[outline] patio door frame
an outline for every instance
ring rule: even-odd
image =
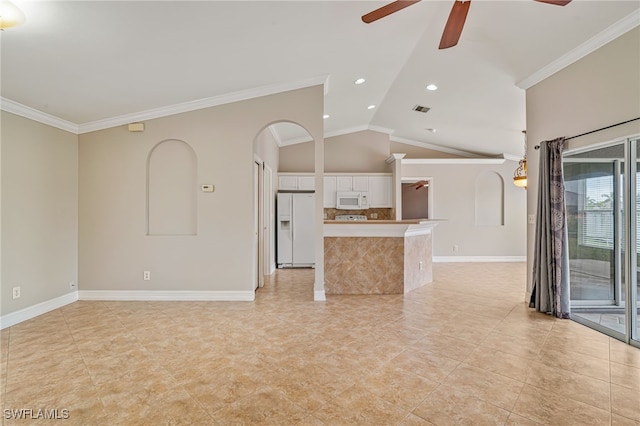
[[[637,256],[638,252],[637,231],[637,204],[640,200],[640,191],[636,191],[638,182],[638,154],[640,139],[639,135],[618,139],[613,141],[565,151],[564,156],[587,152],[621,144],[624,144],[624,159],[621,161],[610,159],[614,169],[613,201],[614,221],[614,269],[614,300],[571,301],[571,305],[576,307],[613,305],[618,306],[624,305],[625,315],[625,334],[619,332],[575,315],[570,315],[573,320],[636,347],[640,347],[640,317],[637,313],[638,307],[638,271]],[[590,159],[565,157],[563,161],[568,162],[589,162]],[[624,270],[624,303],[622,299],[622,282]],[[608,163],[608,158],[601,161],[591,160],[591,162]],[[622,242],[623,233],[625,237]]]

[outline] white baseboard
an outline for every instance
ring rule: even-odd
[[[326,301],[325,291],[323,290],[314,290],[314,301]]]
[[[59,297],[24,308],[18,311],[3,315],[0,319],[0,329],[10,327],[19,323],[33,318],[48,312],[62,307],[78,300],[78,292],[74,291]]]
[[[79,292],[79,300],[116,301],[251,301],[255,300],[255,291],[128,291],[124,290],[120,291],[104,290],[84,290]]]
[[[433,263],[466,262],[526,262],[526,256],[433,256]]]

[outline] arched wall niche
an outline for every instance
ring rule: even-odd
[[[173,139],[167,139],[158,143],[150,150],[147,160],[147,235],[169,235],[182,236],[197,235],[197,157],[195,152],[189,144],[181,140]]]
[[[477,176],[475,184],[475,220],[476,226],[504,226],[504,181],[501,175],[494,171],[484,171]]]

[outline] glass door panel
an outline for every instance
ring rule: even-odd
[[[564,159],[565,196],[566,202],[570,274],[571,318],[621,339],[625,336],[627,323],[624,300],[626,290],[624,272],[624,229],[623,208],[625,143],[619,143],[586,152],[566,155]]]
[[[635,210],[634,214],[635,222],[632,226],[635,231],[634,242],[635,252],[631,254],[634,261],[631,266],[633,267],[634,273],[632,274],[633,282],[630,283],[629,299],[631,302],[628,311],[630,317],[630,321],[629,325],[630,329],[630,340],[640,347],[640,324],[639,320],[640,314],[638,311],[640,308],[640,282],[639,275],[640,271],[638,268],[640,264],[640,182],[640,174],[639,176],[640,167],[640,139],[636,139],[630,142],[631,153],[635,153],[635,168],[634,172],[635,176],[634,189],[632,193]]]

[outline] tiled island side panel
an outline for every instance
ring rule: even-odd
[[[433,281],[432,252],[432,233],[425,234],[405,237],[404,242],[404,250],[405,254],[404,261],[404,272],[405,276],[404,285],[404,292],[406,293]],[[422,268],[419,266],[422,261]]]
[[[324,237],[325,253],[324,263],[325,269],[325,294],[404,294],[404,237]]]

